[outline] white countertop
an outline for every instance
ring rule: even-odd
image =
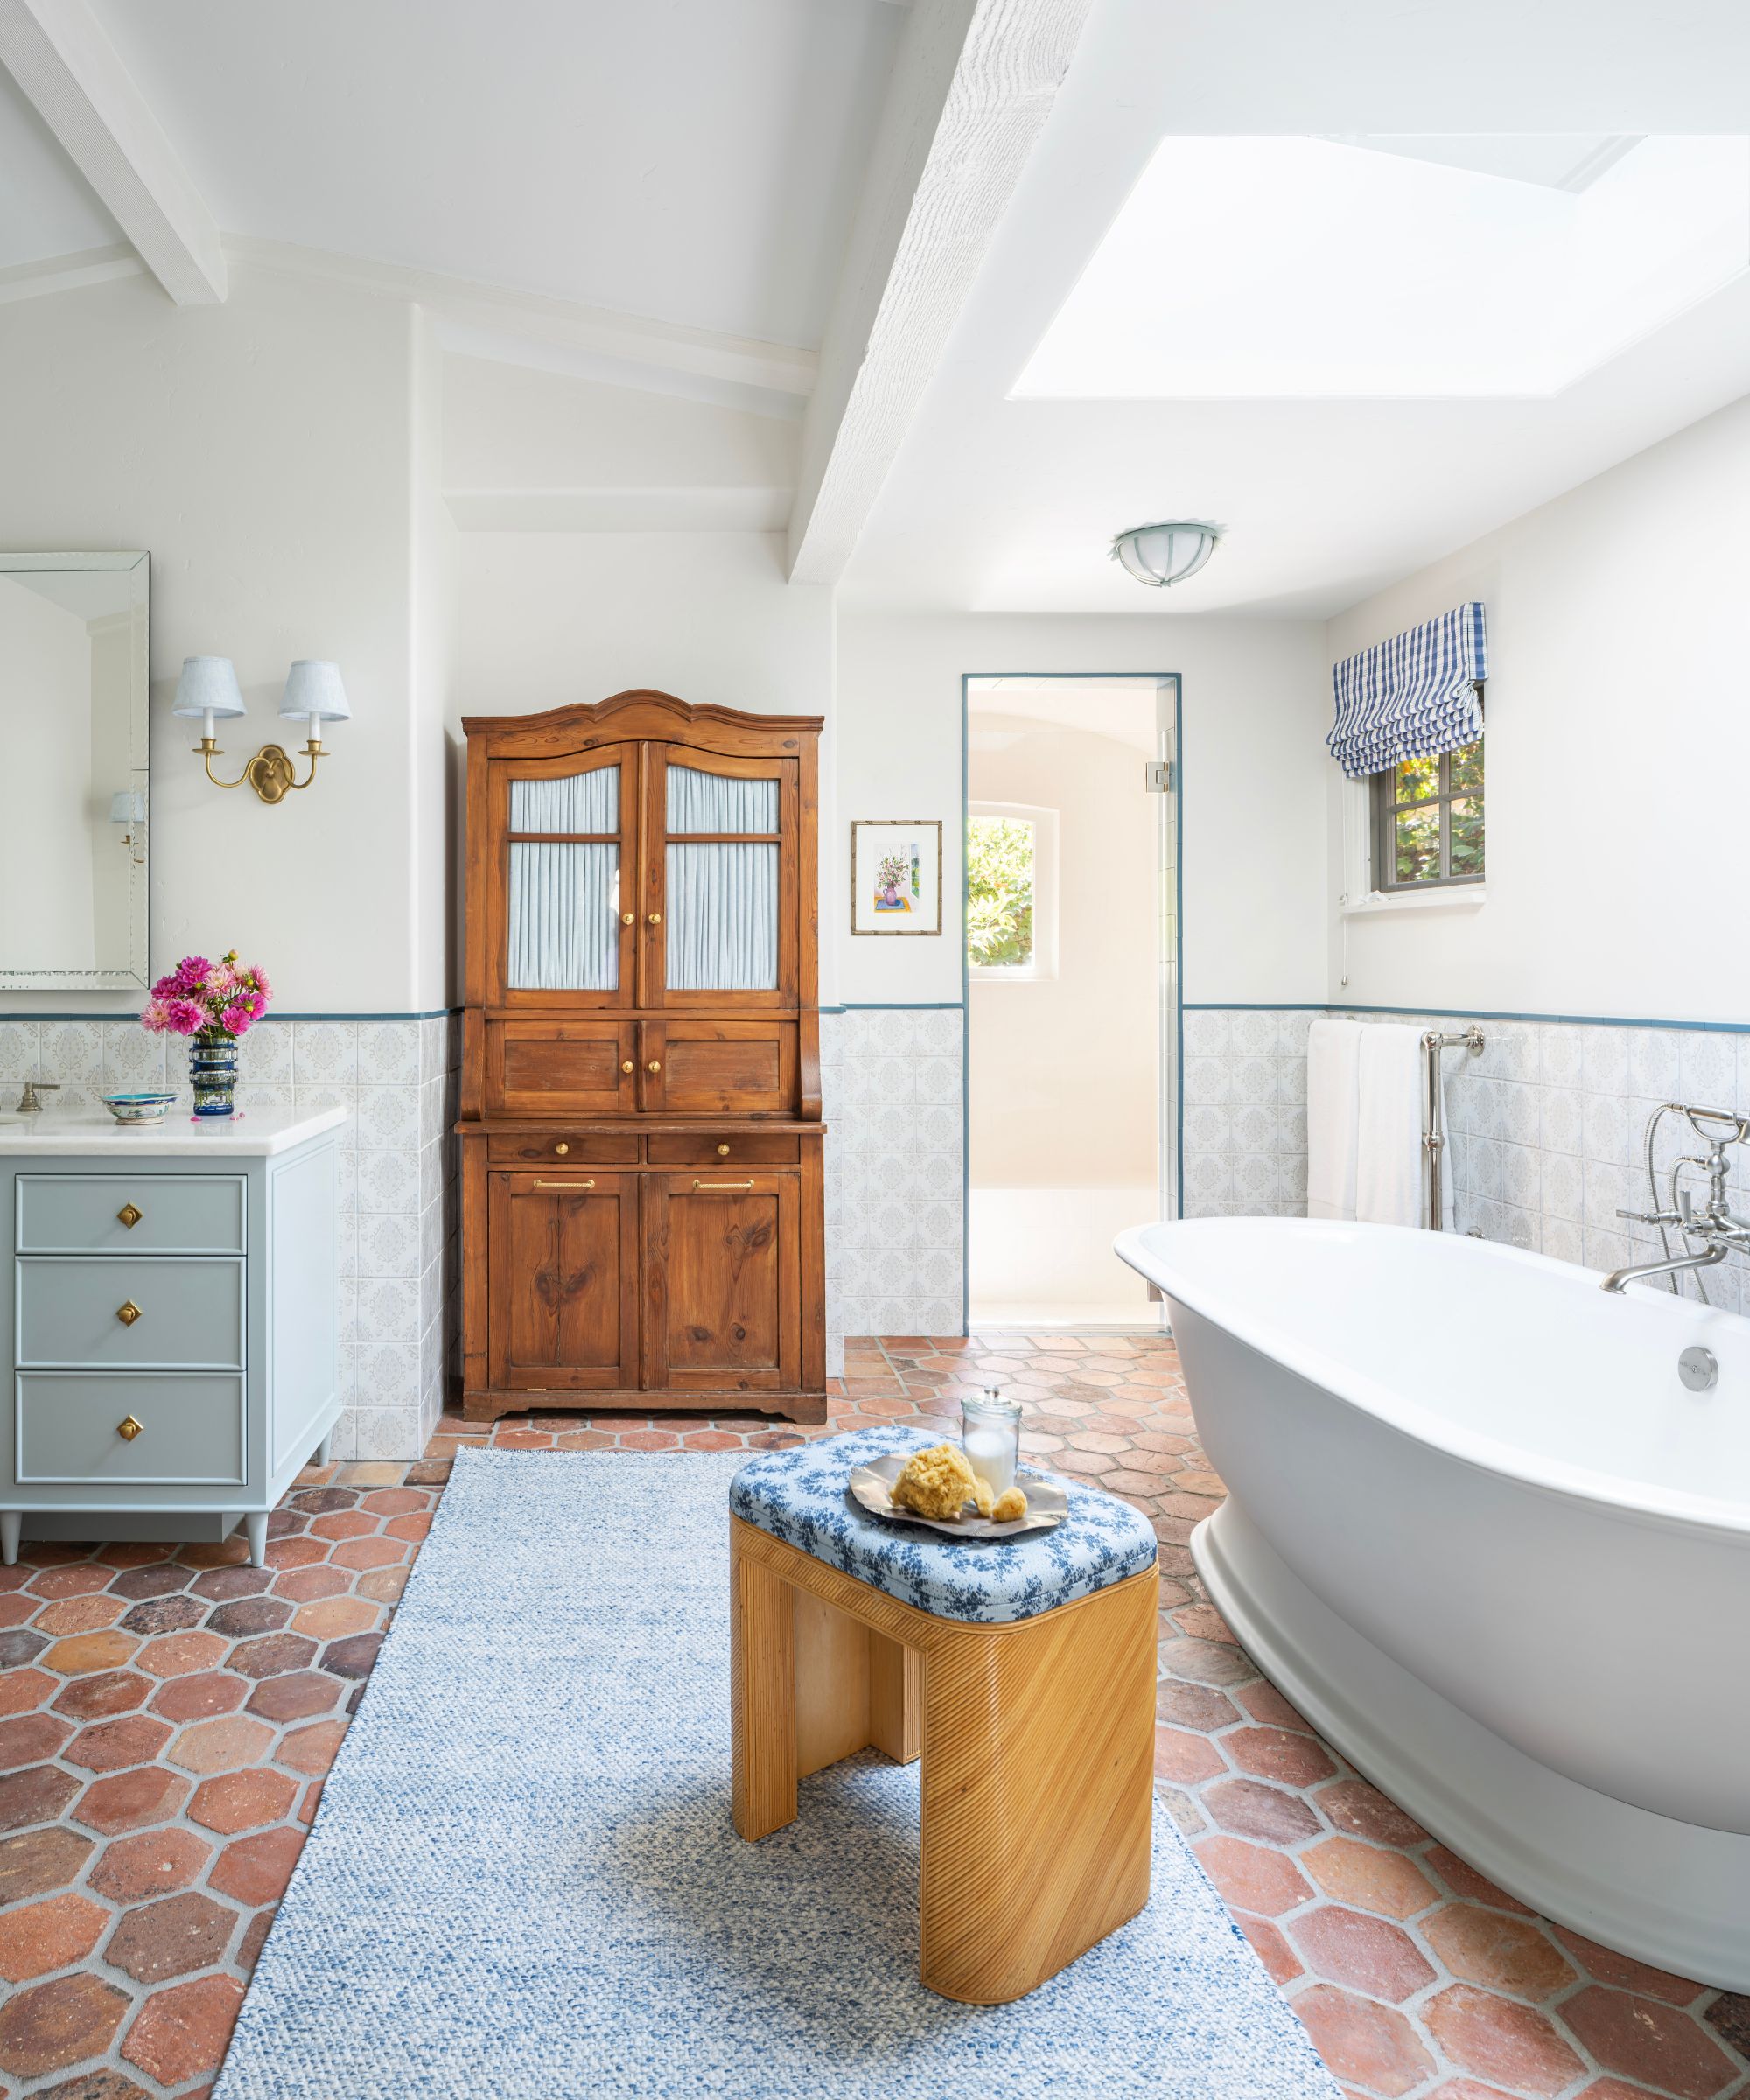
[[[222,1117],[196,1117],[174,1107],[161,1124],[122,1125],[106,1111],[58,1115],[52,1109],[17,1118],[0,1110],[0,1156],[108,1156],[124,1152],[161,1157],[245,1157],[277,1155],[343,1124],[350,1112],[341,1105],[312,1111],[272,1109]]]

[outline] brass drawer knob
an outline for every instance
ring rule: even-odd
[[[660,1060],[652,1060],[648,1063],[647,1070],[653,1074],[660,1072],[662,1068]]]
[[[130,1413],[117,1426],[117,1433],[125,1440],[130,1442],[143,1432],[144,1424]]]
[[[554,1149],[556,1155],[564,1156],[569,1153],[570,1147],[568,1143],[562,1141],[556,1144]]]
[[[142,1310],[130,1298],[117,1309],[116,1317],[125,1326],[130,1327],[142,1315]]]
[[[623,1061],[621,1068],[623,1073],[629,1074],[633,1073],[635,1068],[634,1061],[629,1060]]]
[[[718,1157],[723,1158],[728,1157],[732,1149],[728,1143],[720,1143],[716,1146],[716,1151]]]
[[[662,916],[660,912],[653,912],[648,914],[648,922],[652,927],[662,924]]]
[[[126,1228],[131,1229],[143,1218],[144,1213],[130,1200],[116,1214],[118,1219]]]
[[[621,914],[621,923],[625,925],[629,926],[634,923],[635,914],[630,912]]]

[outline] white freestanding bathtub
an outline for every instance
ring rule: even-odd
[[[1193,1535],[1193,1551],[1214,1602],[1263,1670],[1355,1765],[1452,1850],[1524,1901],[1605,1944],[1699,1981],[1742,1992],[1750,1981],[1750,1321],[1644,1286],[1606,1295],[1595,1272],[1471,1238],[1394,1228],[1263,1218],[1154,1224],[1121,1235],[1116,1250],[1166,1296],[1201,1439],[1230,1499]],[[1679,1382],[1679,1352],[1698,1343],[1718,1357],[1718,1383],[1697,1392]]]

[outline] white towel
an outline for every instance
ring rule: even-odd
[[[1363,1031],[1362,1024],[1349,1020],[1324,1018],[1314,1020],[1309,1032],[1307,1059],[1307,1216],[1312,1218],[1352,1220],[1356,1217],[1359,1092],[1359,1051]]]
[[[1368,1024],[1362,1028],[1358,1062],[1360,1106],[1356,1152],[1355,1215],[1359,1221],[1414,1227],[1424,1223],[1424,1074],[1425,1070],[1419,1029],[1400,1024]]]

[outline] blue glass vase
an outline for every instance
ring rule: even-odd
[[[190,1062],[194,1116],[229,1117],[234,1114],[237,1066],[237,1038],[222,1030],[202,1030],[191,1040]]]

